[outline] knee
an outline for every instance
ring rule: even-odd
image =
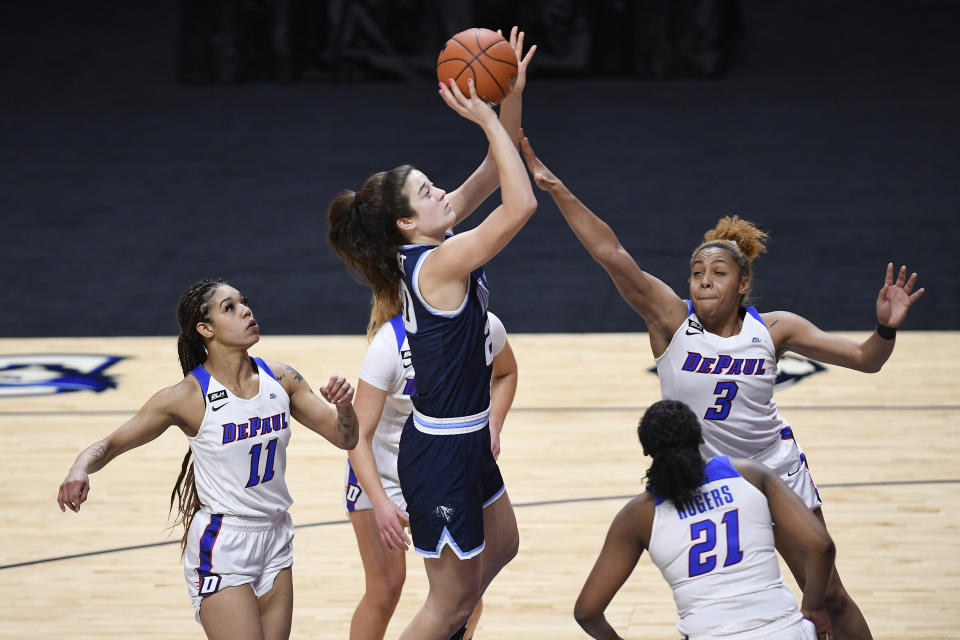
[[[401,574],[389,574],[382,577],[373,584],[368,583],[367,585],[365,598],[370,604],[380,610],[391,612],[395,609],[400,599],[404,583],[405,576]]]

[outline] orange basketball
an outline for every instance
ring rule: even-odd
[[[492,104],[497,104],[509,93],[517,77],[518,62],[513,49],[507,41],[495,32],[484,28],[470,28],[451,37],[439,54],[437,66],[437,75],[440,82],[447,83],[449,79],[453,78],[464,95],[470,96],[467,79],[473,79],[479,97]]]

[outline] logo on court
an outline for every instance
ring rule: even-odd
[[[89,391],[98,392],[117,387],[116,379],[104,373],[108,368],[125,357],[85,354],[20,354],[16,355],[0,355],[0,397],[15,397],[56,394],[76,391]]]

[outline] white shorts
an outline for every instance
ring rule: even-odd
[[[382,443],[374,438],[371,446],[382,486],[388,498],[402,510],[406,511],[407,506],[400,487],[397,469],[398,449]],[[369,510],[373,508],[371,501],[360,485],[348,458],[345,470],[344,493],[344,506],[348,513],[356,511]]]
[[[818,640],[814,624],[802,616],[801,612],[797,611],[791,614],[744,632],[732,632],[728,634],[722,632],[704,635],[685,636],[686,640]]]
[[[801,499],[811,510],[819,508],[823,504],[810,472],[806,456],[802,449],[792,435],[792,431],[789,427],[782,430],[780,440],[751,458],[755,462],[761,464],[774,471]]]
[[[202,508],[195,515],[190,527],[184,558],[184,574],[195,611],[195,619],[200,623],[199,610],[204,598],[225,588],[247,584],[251,584],[256,597],[260,597],[270,590],[279,571],[292,565],[294,528],[289,512],[284,512],[273,519],[241,517],[213,514]]]

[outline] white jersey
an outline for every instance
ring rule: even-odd
[[[776,554],[769,507],[764,494],[740,475],[726,456],[717,456],[706,464],[704,483],[692,499],[679,507],[657,496],[654,487],[655,511],[649,545],[650,557],[672,589],[679,616],[678,631],[692,638],[729,635],[762,629],[767,625],[779,626],[798,621],[802,618],[793,594],[783,583]]]
[[[197,494],[202,505],[212,513],[245,517],[272,518],[287,510],[293,502],[285,483],[286,450],[291,434],[289,427],[289,396],[261,358],[251,358],[252,363],[259,369],[259,391],[253,398],[245,399],[235,396],[201,366],[190,372],[200,382],[206,405],[203,420],[196,436],[189,439],[194,461],[194,472]]]
[[[704,440],[700,451],[706,459],[719,454],[750,458],[777,443],[787,425],[779,413],[772,396],[777,375],[777,363],[772,336],[754,307],[747,307],[740,333],[726,338],[705,331],[693,310],[691,302],[687,301],[690,311],[687,319],[675,333],[665,351],[656,361],[662,398],[685,402],[701,420]]]
[[[383,412],[375,433],[374,438],[394,451],[398,451],[402,429],[413,408],[410,397],[414,390],[414,373],[409,345],[401,316],[396,316],[377,330],[364,358],[359,378],[369,384],[388,393]],[[503,348],[507,339],[505,327],[497,316],[488,312],[493,353],[495,357]]]

